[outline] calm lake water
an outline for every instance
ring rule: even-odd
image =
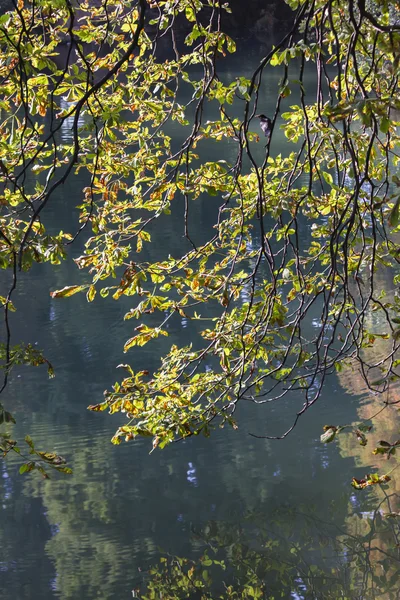
[[[358,377],[349,371],[329,379],[322,398],[301,420],[289,438],[275,442],[251,438],[248,432],[280,434],[290,425],[300,399],[294,397],[273,406],[244,406],[239,410],[239,431],[218,430],[208,439],[191,439],[150,455],[147,439],[115,447],[108,442],[122,418],[88,412],[85,407],[100,401],[104,390],[121,376],[115,366],[125,362],[150,370],[158,364],[159,355],[171,344],[187,342],[192,332],[184,320],[171,323],[168,340],[148,344],[142,349],[124,355],[121,348],[136,324],[122,318],[135,301],[124,297],[119,301],[98,298],[90,305],[82,294],[63,300],[51,300],[49,291],[88,280],[70,260],[59,266],[37,265],[28,273],[22,274],[15,302],[18,311],[13,317],[14,342],[21,340],[36,342],[55,367],[56,379],[48,380],[44,369],[22,368],[13,373],[4,401],[18,420],[10,432],[19,441],[29,432],[39,449],[53,450],[67,458],[74,471],[73,476],[55,476],[46,482],[37,475],[18,475],[18,464],[12,457],[0,463],[0,599],[51,600],[130,599],[141,584],[151,578],[148,570],[164,553],[198,560],[207,546],[218,547],[229,564],[239,543],[261,557],[267,550],[270,571],[266,576],[265,598],[396,598],[382,589],[387,585],[396,590],[396,582],[389,583],[392,565],[376,565],[386,552],[395,562],[398,552],[381,516],[383,493],[355,492],[350,484],[352,476],[362,477],[379,463],[370,451],[357,445],[356,436],[343,436],[343,441],[325,446],[318,441],[325,423],[347,424],[372,415],[371,400]],[[48,225],[74,232],[83,181],[78,175],[65,186],[48,210]],[[159,222],[149,252],[153,257],[167,249],[173,252],[182,246],[183,224],[180,210]],[[199,232],[209,232],[217,209],[215,197],[194,203],[191,210]],[[259,110],[269,115],[273,110],[280,73],[266,72]],[[252,56],[232,59],[223,77],[247,76],[262,55],[254,50]],[[226,156],[219,156],[215,145],[206,149],[210,158],[234,159],[236,150],[234,142],[225,149]],[[289,151],[281,132],[274,132],[274,153]],[[225,575],[214,576],[215,598],[224,591],[222,581],[229,580],[229,566]],[[331,582],[340,583],[344,595],[328,595]],[[84,239],[79,237],[70,257],[80,254]],[[385,549],[368,559],[367,545]],[[399,429],[391,416],[383,428]],[[262,143],[254,149],[261,162],[263,150]],[[362,558],[359,565],[354,564],[354,551]],[[399,510],[399,503],[392,499],[392,510]],[[61,135],[70,136],[68,125]],[[395,482],[387,494],[397,491]],[[318,327],[318,313],[312,326]]]

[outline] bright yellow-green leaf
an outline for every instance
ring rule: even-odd
[[[49,293],[52,298],[68,297],[85,290],[89,288],[89,285],[75,285],[71,286],[67,286],[63,288],[61,290],[57,290]]]

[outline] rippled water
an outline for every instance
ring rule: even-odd
[[[152,369],[157,363],[159,354],[172,344],[186,341],[190,331],[185,320],[177,320],[170,325],[169,337],[124,356],[122,347],[135,325],[121,320],[132,301],[96,298],[91,305],[80,295],[62,301],[50,299],[49,291],[87,279],[70,260],[58,267],[38,265],[21,277],[13,324],[14,340],[33,340],[56,368],[56,378],[48,381],[42,369],[21,368],[11,379],[5,399],[18,421],[11,434],[19,440],[29,431],[38,448],[51,449],[68,458],[75,474],[43,481],[37,475],[19,476],[17,463],[11,458],[1,462],[0,499],[0,598],[43,600],[56,598],[76,600],[130,598],[162,551],[195,559],[203,553],[210,530],[227,546],[227,533],[238,529],[251,546],[256,538],[254,532],[266,528],[279,541],[274,550],[278,562],[287,542],[304,546],[304,559],[308,564],[340,566],[344,584],[362,578],[366,573],[346,570],[347,551],[330,543],[349,535],[354,537],[366,535],[378,501],[377,495],[356,494],[350,484],[351,476],[362,476],[373,463],[372,456],[350,439],[340,445],[322,446],[318,440],[324,423],[351,423],[371,401],[350,373],[328,380],[322,399],[301,421],[288,439],[274,442],[252,438],[248,433],[282,433],[290,423],[297,406],[296,397],[272,406],[241,406],[238,414],[239,431],[219,430],[208,439],[190,439],[149,455],[149,442],[140,440],[114,448],[108,441],[121,417],[86,412],[87,404],[97,403],[104,392],[119,376],[115,366],[129,359],[136,368]],[[49,210],[54,226],[62,221],[65,230],[74,230],[83,180],[77,177],[66,185]],[[182,215],[177,213],[158,224],[154,243],[146,250],[154,256],[166,248],[179,248],[183,232]],[[190,207],[200,233],[209,231],[214,221],[216,200],[208,197]],[[287,598],[324,598],[325,594],[298,575],[291,592],[282,592]],[[272,112],[279,74],[269,73],[264,84],[261,111]],[[224,75],[233,77],[247,71],[249,59],[245,58]],[[274,151],[288,151],[283,135],[276,132]],[[227,160],[235,156],[235,144],[226,148]],[[84,240],[79,238],[70,255],[77,255]],[[219,158],[213,145],[207,151],[210,159]],[[355,590],[351,598],[368,597]],[[308,534],[316,543],[303,542]],[[256,149],[261,160],[263,149]]]

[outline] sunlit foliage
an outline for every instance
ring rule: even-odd
[[[3,295],[5,341],[1,348],[5,387],[10,369],[23,358],[29,365],[48,361],[42,355],[13,345],[10,315],[21,274],[35,262],[60,263],[78,236],[85,236],[85,250],[74,262],[86,275],[86,283],[65,282],[63,289],[52,291],[53,300],[84,292],[89,303],[98,295],[131,298],[132,306],[125,316],[127,322],[125,375],[91,410],[124,413],[124,419],[113,438],[113,443],[149,435],[154,448],[228,424],[236,428],[235,411],[240,402],[277,403],[290,393],[302,400],[285,432],[259,431],[259,436],[285,437],[305,412],[319,399],[326,377],[351,358],[357,364],[368,387],[377,392],[387,391],[396,377],[400,299],[396,291],[389,300],[375,284],[377,270],[383,265],[395,268],[400,260],[395,234],[400,225],[397,123],[400,119],[398,76],[400,25],[398,4],[393,0],[382,2],[289,1],[294,10],[292,30],[264,57],[250,78],[240,77],[228,82],[218,77],[218,62],[237,49],[234,41],[222,31],[229,4],[215,0],[155,0],[83,2],[32,0],[18,3],[15,10],[0,17],[0,166],[2,181],[0,204],[0,265],[10,273]],[[66,180],[84,171],[88,182],[74,202],[81,214],[76,231],[47,232],[46,213]],[[186,346],[169,345],[154,372],[134,369],[133,348],[153,344],[156,350],[168,333],[168,322],[185,317],[192,332]],[[267,67],[281,70],[271,134],[260,140],[256,115],[264,109],[259,87]],[[154,222],[181,211],[182,252],[160,247],[156,260],[149,251]],[[215,198],[216,218],[212,232],[198,232],[190,207],[206,197]],[[366,361],[363,351],[381,336],[391,341],[386,356]],[[285,156],[273,153],[274,134],[282,126],[289,147]],[[210,160],[201,149],[205,139],[220,148],[220,160]],[[381,331],[372,331],[367,321],[372,310],[380,317]],[[316,89],[311,89],[305,78],[306,68],[316,73]],[[209,121],[205,116],[209,103],[217,108],[218,118]],[[170,137],[169,122],[180,124],[181,136]],[[228,162],[226,148],[235,146],[235,159]],[[191,89],[190,101],[182,101],[181,89]],[[261,161],[256,147],[266,144]],[[288,105],[291,92],[299,101]]]

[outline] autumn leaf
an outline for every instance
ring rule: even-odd
[[[85,290],[89,288],[89,285],[75,285],[71,286],[67,286],[61,289],[56,291],[50,292],[50,296],[53,298],[57,298],[68,297]]]

